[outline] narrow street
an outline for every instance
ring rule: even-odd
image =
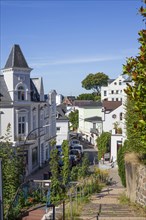
[[[73,217],[73,219],[71,220],[91,220],[89,219],[96,220],[145,220],[146,218],[146,213],[136,210],[132,207],[127,204],[121,204],[119,200],[120,196],[125,193],[126,189],[122,186],[120,178],[118,174],[118,167],[112,168],[108,165],[110,164],[104,164],[103,169],[107,169],[109,173],[109,177],[111,178],[113,183],[109,186],[105,186],[100,193],[94,193],[91,197],[90,201],[84,206],[81,212],[79,217]],[[28,216],[24,217],[23,220],[43,220],[50,219],[50,214],[45,212],[46,208],[46,206],[42,206],[30,211]],[[90,163],[90,168],[92,169],[95,164],[98,168],[97,155],[97,151],[91,144],[84,141],[84,143],[82,140],[81,144],[83,145],[84,149],[84,153],[87,153]],[[49,168],[49,166],[46,166],[30,176],[33,179],[43,179],[43,173],[46,172]],[[60,220],[60,216],[62,216],[63,210],[63,208],[61,204],[60,206],[55,209],[56,215],[55,219]],[[99,212],[99,217],[98,215]],[[102,164],[101,167],[102,168]]]

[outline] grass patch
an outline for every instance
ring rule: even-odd
[[[121,204],[130,205],[130,203],[131,203],[129,198],[124,194],[126,193],[122,193],[119,198],[120,205]]]
[[[72,216],[73,217],[79,217],[83,208],[85,204],[89,202],[89,198],[87,197],[81,197],[83,198],[78,198],[78,200],[74,200],[70,203],[69,201],[66,207],[65,215],[66,219],[65,217],[66,220],[70,220]]]

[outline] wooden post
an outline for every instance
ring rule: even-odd
[[[65,201],[63,199],[63,220],[65,220]]]

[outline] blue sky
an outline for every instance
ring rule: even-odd
[[[67,1],[32,0],[21,0],[13,1],[1,0],[1,32],[0,36],[1,58],[0,68],[3,68],[5,64],[11,49],[14,44],[19,44],[26,59],[28,64],[33,70],[30,77],[43,77],[45,93],[49,92],[50,90],[55,89],[59,94],[68,95],[78,95],[82,93],[92,92],[82,88],[81,81],[90,73],[104,72],[111,78],[115,78],[122,73],[122,67],[126,61],[126,57],[135,56],[138,54],[138,31],[145,27],[141,17],[138,13],[138,9],[143,3],[139,0],[97,0]]]

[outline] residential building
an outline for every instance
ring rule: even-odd
[[[127,78],[127,76],[120,75],[120,76],[115,79],[109,80],[108,85],[101,88],[101,99],[103,107],[102,111],[103,115],[102,114],[103,124],[103,131],[111,132],[112,136],[111,137],[111,149],[110,154],[113,159],[113,160],[117,160],[117,154],[119,149],[122,145],[124,142],[126,138],[125,114],[126,112],[125,108],[126,100],[126,95],[124,91],[124,90],[127,86],[126,84],[127,82],[131,84],[131,79]]]
[[[125,84],[123,84],[123,82],[125,79],[126,78],[122,75],[121,75],[115,79],[109,79],[108,81],[108,85],[106,86],[102,86],[101,89],[101,101],[105,100],[110,101],[122,101],[123,96],[125,95],[124,92]]]
[[[66,96],[65,98],[64,96],[63,103],[64,104],[67,106],[67,109],[71,107],[69,106],[73,106],[73,102],[75,101],[76,97],[74,96]]]
[[[65,116],[67,110],[66,105],[62,104],[57,106],[56,115],[56,124],[57,134],[56,143],[57,141],[56,145],[62,145],[64,139],[65,140],[69,140],[69,120],[66,115]]]
[[[97,102],[90,100],[75,100],[74,103],[75,108],[78,108],[79,114],[79,123],[78,132],[81,133],[84,139],[90,142],[94,145],[96,145],[96,140],[98,135],[99,136],[102,132],[102,103],[100,102],[101,101]]]
[[[26,175],[28,175],[32,172],[40,167],[49,159],[50,151],[50,141],[56,137],[56,91],[49,92],[46,100],[44,95],[43,78],[31,78],[30,75],[32,68],[29,67],[19,45],[14,45],[11,51],[4,68],[2,69],[2,73],[0,76],[0,92],[1,96],[0,107],[0,112],[3,114],[0,114],[0,136],[5,136],[6,131],[9,124],[11,133],[10,140],[14,148],[21,147],[21,156],[25,157],[26,171]]]
[[[56,94],[56,105],[59,105],[63,103],[64,96],[61,94]]]

